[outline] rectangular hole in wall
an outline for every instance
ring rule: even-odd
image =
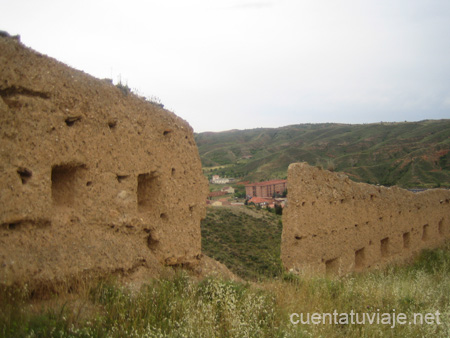
[[[140,174],[138,176],[137,197],[138,207],[138,211],[142,212],[151,210],[157,199],[159,192],[159,186],[158,177],[155,171],[150,173]]]
[[[362,269],[365,265],[365,248],[361,248],[361,249],[355,251],[355,269],[360,270],[358,269]]]
[[[439,233],[441,236],[445,236],[446,234],[446,230],[444,224],[444,218],[443,218],[439,221],[438,225],[438,229]]]
[[[430,225],[426,224],[423,226],[422,239],[423,241],[427,241],[429,238],[429,226]]]
[[[382,239],[380,243],[381,252],[381,256],[384,257],[388,257],[389,255],[390,250],[389,245],[389,237]]]
[[[326,273],[326,275],[338,275],[339,271],[339,260],[338,258],[334,258],[334,259],[327,260],[325,263]]]
[[[410,232],[404,232],[402,238],[403,236],[403,248],[405,249],[409,249],[410,247]]]
[[[19,174],[22,184],[26,184],[30,179],[32,175],[32,171],[26,168],[20,168],[18,169],[17,170],[18,175]]]
[[[121,183],[129,177],[129,175],[116,175],[117,180],[120,184]]]
[[[51,178],[51,184],[52,200],[54,205],[59,206],[63,206],[70,207],[74,205],[79,194],[79,189],[82,182],[82,172],[86,167],[83,165],[79,165],[68,164],[64,165],[57,165],[52,167]]]
[[[51,226],[51,221],[47,219],[18,219],[20,220],[16,220],[4,223],[0,225],[0,229],[11,230],[22,230],[25,228],[31,228],[33,227],[38,228],[42,228]]]

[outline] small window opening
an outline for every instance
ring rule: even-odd
[[[325,263],[326,271],[326,275],[338,275],[339,271],[339,260],[338,258],[334,258],[334,259],[327,260]]]
[[[355,269],[362,269],[365,265],[365,248],[361,248],[361,249],[355,251]]]
[[[76,122],[81,120],[82,119],[81,116],[70,116],[65,119],[65,121],[66,125],[70,127],[74,125],[75,123]]]
[[[389,243],[389,237],[382,239],[380,243],[381,252],[381,256],[384,257],[388,257],[390,252]]]
[[[28,182],[32,175],[32,172],[29,170],[25,168],[19,168],[17,171],[18,175],[19,174],[22,184],[26,184]]]

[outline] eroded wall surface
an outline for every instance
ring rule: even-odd
[[[0,283],[8,284],[29,280],[48,280],[91,271],[104,272],[118,271],[127,272],[142,266],[150,268],[160,264],[194,263],[201,252],[200,220],[205,216],[205,201],[208,190],[206,179],[202,175],[201,164],[192,129],[185,121],[158,105],[121,90],[106,80],[99,80],[31,50],[14,40],[0,36]]]
[[[353,182],[345,175],[328,171],[302,163],[290,164],[288,171],[288,207],[283,210],[283,225],[281,254],[284,267],[294,272],[326,274],[343,274],[353,271],[359,271],[410,258],[424,248],[434,248],[450,237],[450,190],[438,189],[415,193],[395,187],[385,187]]]

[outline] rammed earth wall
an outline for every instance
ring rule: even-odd
[[[385,187],[353,182],[345,175],[328,171],[302,163],[291,164],[288,170],[288,206],[283,213],[283,226],[281,254],[284,266],[293,272],[343,274],[353,271],[359,271],[393,262],[400,261],[410,258],[424,248],[432,248],[438,246],[450,237],[450,190],[438,189],[415,193],[395,187]]]
[[[169,265],[195,263],[201,252],[200,220],[205,216],[205,201],[208,190],[207,182],[202,173],[200,160],[191,127],[183,120],[158,105],[149,102],[115,86],[109,81],[96,79],[25,47],[16,40],[0,36],[0,285],[32,280],[45,281],[92,271],[100,273],[119,271],[126,273],[142,267],[153,268],[161,263]]]

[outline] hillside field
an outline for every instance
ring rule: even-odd
[[[264,128],[245,130],[234,130],[216,133],[208,132],[196,134],[195,137],[205,174],[210,175],[217,174],[227,177],[236,177],[243,181],[259,181],[286,177],[289,164],[296,162],[306,162],[311,165],[317,165],[327,169],[346,173],[354,181],[391,186],[396,185],[406,188],[418,188],[450,187],[450,120],[426,120],[418,122],[382,123],[356,125],[327,123],[323,124],[302,124],[270,129]]]

